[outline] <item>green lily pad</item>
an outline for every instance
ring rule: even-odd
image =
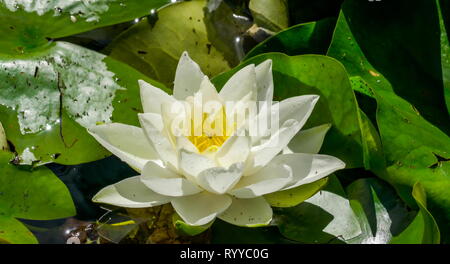
[[[426,196],[419,183],[414,188],[413,194],[419,206],[419,212],[411,211],[396,193],[394,189],[388,185],[375,178],[365,178],[357,180],[349,185],[345,193],[336,176],[331,176],[329,185],[309,199],[299,205],[289,208],[275,209],[275,222],[283,235],[290,239],[305,243],[338,243],[361,244],[382,244],[393,243],[402,244],[439,243],[439,230],[435,221],[426,208]]]
[[[191,1],[178,3],[165,7],[157,12],[157,21],[155,22],[148,19],[144,19],[120,35],[107,49],[110,53],[111,57],[126,63],[132,66],[148,76],[165,84],[171,88],[174,79],[176,67],[182,52],[188,51],[191,58],[199,64],[203,72],[209,76],[213,76],[229,69],[229,66],[223,55],[214,47],[208,39],[205,23],[203,22],[204,13],[203,9],[206,5],[206,1]]]
[[[274,208],[274,221],[284,236],[292,240],[304,243],[348,243],[362,234],[357,218],[351,207],[346,195],[338,179],[334,176],[330,176],[328,185],[322,190],[304,202],[294,207],[288,208]]]
[[[344,65],[351,76],[363,79],[377,101],[378,107],[376,118],[386,163],[372,168],[375,173],[395,186],[402,198],[410,204],[415,204],[410,194],[415,182],[420,182],[427,192],[429,201],[428,208],[433,214],[444,233],[448,236],[450,228],[450,202],[448,198],[450,194],[450,165],[448,160],[450,156],[450,138],[443,132],[448,131],[449,122],[444,100],[441,62],[440,45],[440,29],[437,9],[435,1],[419,1],[414,6],[405,1],[388,2],[378,6],[378,12],[373,12],[374,6],[367,2],[355,1],[345,1],[328,54],[340,60]],[[410,18],[412,14],[421,19],[411,24]],[[402,31],[397,26],[392,25],[402,25]],[[402,67],[409,64],[412,67]]]
[[[59,38],[101,27],[128,21],[150,14],[150,10],[171,3],[167,0],[153,0],[149,1],[133,0],[91,0],[87,1],[71,0],[54,0],[50,1],[32,0],[6,0],[0,2],[0,34],[2,37],[0,41],[0,47],[1,53],[18,54],[38,49],[44,46],[49,45],[48,38]]]
[[[353,209],[356,214],[363,231],[363,234],[354,242],[366,244],[384,244],[388,243],[405,244],[439,243],[439,230],[433,218],[426,209],[426,195],[420,185],[416,185],[413,194],[420,207],[419,212],[410,211],[400,198],[396,195],[395,190],[386,184],[374,178],[356,180],[346,188]]]
[[[322,153],[336,156],[345,162],[347,168],[363,167],[363,157],[359,119],[359,109],[347,74],[342,64],[332,58],[319,55],[311,55],[289,56],[278,53],[270,53],[257,56],[246,61],[236,68],[213,79],[214,84],[219,88],[223,86],[230,76],[247,64],[258,64],[268,59],[273,60],[274,92],[274,101],[280,101],[290,97],[308,94],[316,94],[321,96],[305,128],[328,123],[332,124],[330,131],[328,132],[321,150]]]
[[[448,112],[450,113],[450,37],[449,33],[450,27],[450,19],[448,15],[450,9],[450,5],[448,2],[436,0],[436,2],[439,14],[439,22],[441,34],[441,54],[442,74],[444,85],[444,92],[445,100]]]
[[[359,76],[363,79],[376,91],[381,89],[390,90],[413,105],[425,119],[445,132],[450,132],[450,124],[445,103],[441,58],[441,33],[438,8],[435,1],[420,0],[412,6],[409,1],[392,1],[377,5],[366,1],[349,0],[343,4],[342,9],[328,54],[342,62],[345,66],[350,76]],[[411,21],[411,16],[419,18]],[[384,82],[386,78],[389,83]]]
[[[393,238],[390,242],[392,244],[410,244],[414,243],[421,244],[439,244],[440,240],[440,232],[437,224],[435,220],[427,208],[426,201],[426,195],[425,191],[423,187],[420,183],[416,183],[413,188],[412,194],[420,209],[420,210],[412,223],[399,235]]]
[[[291,56],[305,54],[326,54],[332,37],[336,19],[332,18],[328,18],[316,22],[312,22],[296,25],[282,31],[260,43],[250,51],[247,54],[244,60],[248,59],[257,55],[270,52],[280,52]]]
[[[64,42],[56,42],[49,48],[40,52],[25,56],[0,56],[0,66],[2,70],[0,74],[0,120],[4,125],[7,137],[19,155],[19,162],[23,164],[42,164],[54,161],[63,164],[77,164],[91,161],[106,157],[110,154],[105,150],[87,133],[86,129],[99,123],[115,121],[134,125],[138,125],[137,112],[142,112],[137,79],[143,79],[162,87],[130,67],[98,53]]]
[[[68,190],[66,186],[48,169],[43,167],[32,171],[28,171],[8,163],[14,157],[11,153],[0,151],[0,239],[10,243],[37,243],[37,240],[25,226],[16,219],[49,220],[69,217],[75,215],[75,208]]]
[[[297,205],[311,197],[323,188],[328,182],[328,178],[325,178],[314,182],[291,189],[277,192],[265,195],[264,197],[269,204],[274,207],[292,207]]]
[[[204,225],[198,226],[192,226],[185,223],[177,213],[173,213],[172,220],[173,224],[177,231],[184,235],[191,236],[195,236],[200,234],[207,230],[211,227],[214,222],[215,221],[211,221],[210,223]]]
[[[276,32],[284,29],[288,27],[289,23],[288,10],[287,0],[249,0],[249,8],[253,17],[255,22],[260,26],[264,27],[272,31]]]

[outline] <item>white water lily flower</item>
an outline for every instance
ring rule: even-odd
[[[183,220],[190,225],[206,225],[217,217],[229,223],[241,226],[267,225],[272,219],[272,210],[263,195],[296,187],[316,181],[346,166],[341,160],[331,156],[317,154],[330,126],[324,125],[300,131],[311,113],[320,96],[308,95],[290,98],[278,103],[272,101],[273,91],[272,62],[268,60],[258,65],[248,65],[233,75],[218,93],[215,88],[185,51],[180,60],[176,72],[173,95],[169,95],[163,91],[143,81],[139,81],[144,112],[139,117],[142,128],[115,123],[96,126],[89,131],[103,146],[139,172],[140,176],[132,177],[104,188],[92,200],[96,202],[131,208],[145,208],[170,203]],[[203,127],[207,120],[215,121],[219,118],[224,125],[219,129],[195,133],[196,122],[191,123],[192,115],[184,111],[173,113],[173,105],[181,102],[195,109],[197,98],[203,103],[218,102],[221,110],[213,113],[200,110],[200,123]],[[246,116],[242,126],[230,121],[230,114],[224,102],[257,102],[266,102],[266,108],[262,108],[255,114]],[[251,123],[278,113],[279,128],[271,134],[266,129],[255,135],[250,135],[239,133],[248,130]],[[175,119],[179,118],[192,126],[187,131],[192,131],[190,135],[175,133],[172,127]]]

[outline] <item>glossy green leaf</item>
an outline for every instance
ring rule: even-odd
[[[360,236],[362,232],[355,214],[352,209],[344,191],[336,176],[330,176],[328,185],[322,190],[304,202],[294,207],[288,208],[278,208],[274,209],[274,221],[284,236],[290,239],[304,243],[351,243],[352,240]]]
[[[440,38],[441,44],[441,54],[442,74],[444,85],[444,92],[445,100],[448,112],[450,113],[450,37],[449,33],[450,27],[450,19],[448,14],[450,11],[450,3],[447,1],[442,1],[436,0],[436,4],[438,9],[439,15],[439,22],[441,34]]]
[[[149,14],[151,9],[158,8],[171,2],[167,0],[153,0],[149,1],[133,0],[91,0],[87,1],[71,0],[54,0],[50,1],[34,0],[5,0],[0,2],[0,34],[2,37],[0,40],[0,47],[1,53],[19,54],[40,48],[44,46],[49,45],[48,38],[59,38],[90,30],[96,28],[132,20]]]
[[[330,131],[328,132],[321,150],[322,153],[336,156],[345,162],[347,168],[363,167],[363,156],[361,144],[361,132],[359,122],[359,111],[355,97],[349,80],[346,72],[342,65],[334,59],[329,57],[318,55],[311,55],[289,56],[277,53],[270,53],[257,56],[246,61],[238,67],[228,72],[213,79],[216,87],[221,87],[231,75],[246,65],[251,64],[258,64],[268,59],[273,60],[273,72],[275,89],[274,92],[274,101],[280,101],[290,97],[307,94],[316,94],[321,96],[312,114],[307,123],[306,127],[321,125],[327,123],[332,124]]]
[[[48,220],[69,217],[75,215],[75,208],[68,190],[66,186],[47,168],[41,168],[31,171],[27,171],[9,163],[13,156],[11,153],[0,151],[0,238],[10,243],[36,243],[37,241],[25,227],[18,221],[14,218],[37,220]]]
[[[420,209],[420,210],[412,223],[399,235],[393,238],[389,243],[396,244],[410,244],[414,243],[419,244],[439,244],[440,240],[440,232],[436,222],[430,212],[428,211],[426,203],[426,195],[425,191],[423,187],[420,183],[416,183],[413,188],[412,194]]]
[[[404,203],[397,195],[394,189],[379,180],[372,178],[368,178],[355,181],[347,187],[347,192],[353,209],[357,215],[359,221],[364,233],[355,241],[365,244],[369,243],[382,244],[390,243],[397,244],[439,244],[439,230],[436,223],[431,215],[426,208],[426,194],[420,184],[415,185],[413,191],[414,198],[419,206],[419,212],[410,211]]]
[[[379,134],[377,130],[371,121],[364,112],[360,110],[360,127],[362,135],[362,144],[363,152],[364,168],[367,170],[374,170],[375,172],[383,170],[386,168],[384,153]]]
[[[41,164],[53,161],[63,164],[77,164],[96,160],[110,155],[87,133],[86,129],[101,122],[108,122],[112,121],[138,125],[137,113],[142,111],[141,106],[137,79],[142,79],[152,82],[146,77],[130,67],[98,53],[64,42],[57,42],[50,48],[44,51],[25,56],[0,56],[0,66],[2,70],[0,74],[0,120],[4,125],[7,137],[14,146],[20,158],[20,163],[27,164]]]
[[[223,55],[214,47],[208,39],[205,24],[203,20],[204,14],[205,1],[191,1],[187,2],[181,2],[162,9],[157,13],[157,21],[153,23],[150,19],[144,19],[119,36],[106,50],[110,50],[110,56],[126,63],[134,67],[146,75],[167,85],[167,87],[172,87],[176,68],[179,59],[183,51],[188,51],[191,58],[199,64],[203,72],[209,76],[213,76],[229,69],[229,66]]]
[[[448,160],[450,156],[450,138],[443,132],[448,131],[449,122],[444,100],[441,64],[439,21],[435,1],[419,1],[413,6],[407,1],[387,2],[376,7],[367,2],[355,1],[345,1],[328,54],[340,60],[344,65],[351,76],[362,78],[378,103],[377,120],[387,168],[377,166],[373,168],[376,174],[394,185],[403,199],[413,204],[410,193],[414,184],[419,181],[426,190],[429,200],[429,208],[440,225],[442,231],[449,235],[450,225],[450,202],[448,198],[450,194],[450,166]],[[410,16],[421,18],[411,22]],[[401,25],[401,30],[397,29]]]
[[[191,236],[195,236],[200,234],[204,232],[210,228],[214,222],[215,221],[211,221],[210,223],[204,225],[198,226],[192,226],[185,223],[177,213],[173,213],[172,221],[175,227],[181,234]]]
[[[328,178],[325,178],[314,182],[291,189],[277,192],[265,195],[264,197],[269,204],[274,207],[292,207],[297,205],[311,197],[323,188],[327,184]]]
[[[390,1],[379,4],[375,4],[365,1],[349,0],[344,3],[333,38],[333,42],[327,54],[340,60],[345,66],[350,76],[358,76],[365,80],[375,91],[382,89],[392,91],[416,107],[418,111],[425,119],[445,132],[450,132],[450,124],[445,103],[441,59],[441,35],[438,10],[435,1],[420,0],[412,6],[409,0]],[[419,18],[411,21],[411,16]],[[386,78],[389,82],[389,88],[385,80]]]
[[[280,32],[262,42],[248,52],[244,60],[248,59],[257,55],[270,52],[280,52],[291,56],[305,54],[325,54],[331,41],[336,20],[333,17],[319,21],[296,25]]]
[[[279,31],[288,27],[289,23],[287,0],[249,0],[249,8],[253,17],[254,21],[260,26],[264,27],[275,32]]]
[[[37,244],[38,242],[36,238],[31,231],[26,228],[20,221],[14,218],[10,217],[5,217],[0,215],[0,244]]]

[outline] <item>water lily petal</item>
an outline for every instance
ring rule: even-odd
[[[223,194],[227,192],[237,184],[242,175],[244,166],[243,163],[236,163],[231,166],[227,169],[222,167],[217,167],[208,169],[202,172],[198,175],[197,180],[198,184],[206,190],[212,192],[212,193]]]
[[[283,154],[296,153],[305,153],[316,154],[319,152],[324,140],[326,134],[332,125],[329,124],[323,124],[325,125],[318,126],[308,129],[302,130],[295,136],[293,138],[289,143],[287,147],[283,150]]]
[[[210,101],[221,102],[221,97],[220,99],[219,94],[217,91],[215,87],[207,76],[204,76],[200,85],[200,88],[198,92],[202,95],[203,104],[205,104]],[[202,106],[205,107],[205,105]]]
[[[180,136],[176,137],[176,142],[177,150],[180,151],[183,149],[189,152],[198,153],[198,149],[197,148],[189,139],[184,136]]]
[[[161,105],[164,103],[172,103],[176,100],[161,89],[154,86],[142,80],[139,80],[141,102],[142,102],[143,109],[145,113],[152,113],[161,114]]]
[[[299,186],[313,182],[325,177],[338,170],[345,168],[345,163],[335,157],[327,155],[298,153],[294,153],[292,154],[286,154],[280,155],[274,158],[271,164],[282,164],[285,166],[289,166],[293,172],[293,178],[292,182],[287,185],[283,190],[294,188]]]
[[[234,198],[230,207],[218,217],[222,220],[235,225],[242,226],[246,226],[250,227],[255,226],[267,225],[271,222],[273,214],[272,208],[270,206],[263,197],[258,197],[251,199],[242,199]]]
[[[117,123],[110,124],[105,124],[96,126],[89,129],[88,132],[105,148],[135,169],[140,172],[141,172],[144,166],[149,160],[158,161],[160,162],[160,157],[146,137],[143,130],[138,127]]]
[[[305,95],[303,96],[292,97],[284,100],[279,103],[279,115],[280,124],[284,123],[287,120],[293,119],[299,122],[301,127],[304,125],[311,114],[313,110],[315,105],[319,99],[319,95]]]
[[[151,207],[161,205],[170,202],[171,198],[166,196],[161,195],[153,191],[145,186],[140,180],[140,176],[136,176],[129,178],[125,179],[115,184],[107,186],[98,192],[92,199],[94,202],[108,204],[121,207],[132,208],[140,208]]]
[[[200,225],[204,225],[210,222],[216,218],[216,216],[224,211],[231,205],[232,199],[227,195],[218,195],[207,192],[203,192],[201,193],[185,197],[175,198],[172,201],[172,205],[175,210],[178,214],[187,224],[196,226]]]
[[[257,172],[266,165],[277,155],[285,148],[290,141],[297,133],[301,124],[295,120],[287,120],[280,129],[265,142],[255,147],[252,147],[246,169],[244,173],[246,176],[251,175]]]
[[[243,68],[233,75],[227,82],[223,87],[220,92],[220,98],[225,102],[231,101],[236,102],[240,100],[245,96],[250,93],[252,94],[252,100],[255,101],[257,97],[257,87],[255,66],[252,64]]]
[[[148,162],[145,166],[142,173],[141,180],[143,184],[157,193],[167,196],[176,197],[191,195],[198,193],[203,190],[191,182],[167,168],[164,168],[152,162]]]
[[[275,192],[280,190],[286,186],[287,184],[292,182],[294,173],[290,167],[276,162],[271,162],[257,173],[247,177],[243,177],[233,190],[228,193],[239,198],[252,198]]]
[[[260,111],[256,117],[259,123],[263,120],[270,114],[269,118],[273,121],[278,119],[279,125],[284,124],[288,120],[295,120],[299,122],[298,130],[300,130],[306,122],[313,110],[315,105],[319,99],[319,95],[305,95],[303,96],[291,97],[280,102],[273,104],[270,111]],[[267,137],[270,133],[271,128],[269,127],[263,128],[262,127],[257,136],[252,137],[252,145],[258,145],[262,137]]]
[[[217,166],[215,162],[207,157],[206,156],[195,153],[182,149],[179,154],[179,162],[181,170],[185,176],[191,179],[195,179],[201,172],[206,170]]]
[[[183,52],[179,61],[176,71],[174,83],[174,90],[173,95],[176,99],[180,100],[184,100],[186,97],[191,96],[199,90],[202,81],[204,76],[198,64],[192,60],[189,56],[187,52]]]
[[[273,98],[274,85],[273,81],[272,68],[272,59],[271,61],[270,59],[263,62],[256,66],[255,71],[256,71],[257,91],[257,101],[265,101],[271,103]]]
[[[236,132],[234,135],[227,139],[217,152],[215,156],[216,159],[219,164],[224,167],[228,167],[236,163],[241,162],[245,162],[250,152],[250,147],[251,139],[247,136],[241,136]]]
[[[139,119],[142,127],[145,132],[145,134],[162,160],[168,163],[175,168],[178,168],[177,155],[176,151],[169,138],[165,134],[163,127],[161,116],[156,114],[150,113],[143,114],[138,114]]]

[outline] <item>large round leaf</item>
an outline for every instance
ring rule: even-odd
[[[139,97],[138,78],[153,82],[130,67],[98,53],[65,42],[56,42],[50,48],[30,55],[14,56],[0,55],[0,120],[4,125],[7,137],[13,145],[20,158],[20,163],[29,164],[40,164],[52,161],[64,164],[76,164],[96,160],[109,155],[85,130],[101,122],[109,122],[113,121],[137,125],[137,113],[142,111]]]
[[[250,58],[263,53],[274,52],[280,52],[288,55],[315,54],[326,54],[328,48],[331,41],[336,20],[335,18],[328,18],[316,22],[312,22],[296,25],[280,32],[260,43],[246,54],[246,59]]]
[[[183,51],[188,51],[193,60],[199,64],[203,72],[209,76],[213,76],[229,69],[229,66],[223,55],[214,47],[208,39],[205,24],[203,20],[206,1],[191,1],[187,2],[182,2],[169,6],[158,11],[157,16],[157,21],[153,23],[150,19],[144,19],[119,36],[107,49],[111,51],[110,56],[126,63],[134,67],[146,75],[171,87],[173,82],[176,68],[179,59]]]
[[[306,243],[339,243],[362,244],[385,244],[389,243],[406,244],[439,243],[439,230],[435,221],[426,208],[426,195],[419,184],[414,187],[413,195],[419,207],[419,212],[411,211],[397,195],[392,187],[374,178],[359,179],[348,186],[345,193],[336,177],[332,176],[327,187],[300,205],[290,208],[275,209],[275,222],[284,236],[293,240]]]
[[[153,0],[149,1],[135,0],[91,0],[87,1],[73,0],[53,0],[49,1],[35,0],[5,0],[0,2],[0,34],[2,37],[0,40],[0,47],[1,53],[19,54],[42,47],[41,46],[48,45],[48,38],[59,38],[90,30],[96,28],[132,20],[136,18],[150,14],[151,9],[158,8],[170,2],[167,0]]]
[[[349,201],[338,179],[334,176],[330,176],[328,185],[322,190],[315,195],[304,202],[294,207],[288,208],[275,208],[274,215],[275,222],[284,236],[293,240],[305,243],[349,243],[353,240],[358,238],[362,233],[358,220],[350,205]]]
[[[340,60],[352,77],[357,78],[369,89],[378,104],[377,121],[387,165],[380,164],[372,168],[376,174],[395,185],[401,196],[411,204],[415,204],[410,194],[414,184],[419,181],[426,190],[429,200],[429,207],[445,234],[449,235],[450,188],[450,165],[448,161],[450,157],[450,138],[442,131],[447,131],[450,124],[444,101],[440,46],[441,42],[438,11],[435,1],[419,1],[413,6],[407,1],[388,2],[377,6],[378,12],[373,12],[374,4],[358,1],[347,1],[343,7],[328,54]],[[411,24],[411,14],[421,19]],[[435,125],[439,126],[440,130]]]
[[[257,24],[273,31],[278,31],[287,28],[289,23],[288,10],[287,0],[249,0],[249,8],[255,21]]]
[[[9,243],[36,243],[37,241],[32,235],[16,218],[36,220],[48,220],[69,217],[75,215],[75,209],[69,192],[66,186],[48,169],[43,167],[32,171],[28,171],[9,163],[13,156],[11,153],[0,151],[0,240],[4,240]]]
[[[426,244],[439,243],[439,230],[433,218],[426,209],[426,197],[420,185],[416,185],[413,194],[420,207],[419,212],[410,211],[397,195],[394,189],[388,185],[374,178],[356,180],[346,188],[353,209],[364,233],[354,242],[366,244],[384,244],[388,243],[405,244]]]

